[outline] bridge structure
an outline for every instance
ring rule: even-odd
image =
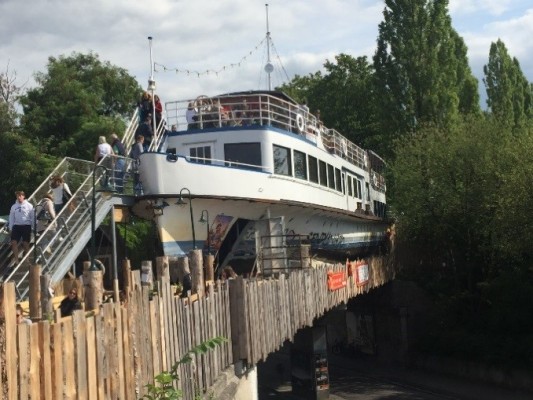
[[[288,341],[294,341],[298,331],[319,325],[321,317],[329,311],[393,279],[395,274],[391,253],[366,258],[360,269],[314,260],[296,268],[288,268],[268,277],[242,278],[212,282],[207,285],[205,292],[183,298],[176,294],[176,287],[171,284],[168,257],[158,260],[157,279],[153,288],[143,285],[140,270],[126,268],[123,283],[125,296],[120,303],[117,298],[93,310],[76,311],[72,317],[35,320],[32,325],[16,324],[15,304],[29,297],[31,268],[39,265],[42,274],[48,275],[52,285],[59,282],[73,267],[75,261],[86,248],[94,233],[92,223],[98,228],[116,208],[132,208],[137,200],[131,177],[135,172],[130,159],[124,158],[126,178],[117,181],[116,158],[105,157],[98,165],[89,161],[65,158],[27,200],[37,203],[49,190],[49,178],[58,175],[66,178],[74,195],[46,231],[51,251],[41,248],[42,237],[34,239],[30,251],[14,263],[8,245],[0,247],[0,297],[3,307],[4,323],[0,325],[0,395],[6,399],[71,399],[138,399],[147,393],[147,384],[154,383],[154,377],[164,371],[168,371],[191,350],[212,338],[223,337],[228,341],[204,353],[192,353],[190,362],[178,365],[178,379],[173,385],[183,391],[183,399],[196,399],[198,395],[228,396],[237,399],[257,399],[257,365]],[[132,144],[138,116],[134,115],[123,138],[126,147]],[[108,177],[119,193],[104,193],[101,189],[108,186]],[[327,353],[314,353],[309,347],[308,358],[327,359]],[[118,279],[115,255],[113,262],[114,278]],[[327,389],[323,381],[317,388]],[[88,272],[101,275],[101,270]]]
[[[153,289],[142,284],[140,271],[129,272],[125,289],[126,297],[122,303],[106,303],[96,310],[76,311],[73,316],[17,325],[15,319],[15,282],[3,283],[1,296],[4,309],[5,323],[0,326],[1,349],[0,356],[0,390],[5,399],[43,398],[116,399],[138,399],[148,392],[145,384],[154,383],[154,377],[163,371],[167,371],[191,349],[213,338],[224,337],[228,341],[211,349],[204,345],[206,352],[193,353],[190,362],[180,365],[177,370],[179,378],[174,385],[183,392],[184,399],[195,399],[198,394],[220,398],[224,392],[232,399],[257,399],[257,365],[288,341],[293,341],[298,331],[318,324],[324,314],[356,297],[384,284],[394,278],[394,271],[389,256],[375,256],[365,260],[369,270],[364,283],[358,285],[357,274],[349,275],[346,265],[314,262],[308,267],[266,278],[241,278],[215,282],[208,286],[204,295],[182,298],[176,294],[176,288],[170,284],[167,259],[158,260],[158,275]],[[327,360],[327,350],[320,353],[309,349],[309,359]],[[335,274],[344,278],[332,286],[331,276]],[[327,389],[327,383],[320,386]]]

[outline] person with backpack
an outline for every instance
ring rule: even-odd
[[[134,191],[135,195],[143,195],[142,185],[140,181],[140,178],[138,170],[139,160],[140,155],[144,152],[144,140],[145,140],[143,135],[139,134],[140,135],[136,135],[136,143],[132,146],[129,157],[133,159],[132,169],[134,176]]]
[[[53,200],[53,196],[47,193],[35,208],[36,218],[36,233],[39,241],[38,246],[44,251],[50,253],[49,244],[51,239],[55,233],[56,229],[56,225],[54,221],[56,216]]]
[[[50,186],[53,198],[55,213],[59,214],[65,204],[69,201],[72,196],[72,194],[68,185],[61,176],[58,175],[51,178]]]
[[[114,157],[114,164],[113,171],[115,188],[118,193],[122,193],[124,189],[125,160],[126,152],[123,144],[119,138],[117,134],[113,133],[110,138],[111,138],[111,146],[113,151]]]

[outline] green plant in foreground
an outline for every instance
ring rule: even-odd
[[[204,354],[225,342],[228,342],[226,338],[219,336],[206,341],[194,347],[172,366],[171,371],[164,371],[154,377],[154,384],[147,384],[145,386],[149,392],[139,400],[177,400],[182,399],[183,395],[182,391],[177,389],[172,385],[179,380],[178,369],[180,365],[188,363],[192,361],[192,356]],[[201,400],[202,398],[200,394],[196,394],[195,399]]]

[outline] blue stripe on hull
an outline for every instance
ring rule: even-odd
[[[385,236],[384,234],[381,238],[376,238],[366,241],[343,243],[315,243],[311,242],[311,249],[315,250],[342,251],[343,253],[351,249],[355,250],[367,247],[377,246],[383,243]],[[163,243],[164,254],[168,256],[176,256],[178,257],[188,255],[189,252],[194,249],[192,240],[190,241],[168,242]],[[203,248],[204,241],[196,241],[196,248],[199,249]],[[254,245],[251,241],[249,245]],[[286,243],[290,244],[290,240]]]

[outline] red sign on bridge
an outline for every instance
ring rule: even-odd
[[[328,274],[327,284],[328,282],[328,288],[330,291],[334,291],[343,288],[347,285],[347,281],[346,276],[344,271],[342,271],[338,272],[328,271],[327,276]]]

